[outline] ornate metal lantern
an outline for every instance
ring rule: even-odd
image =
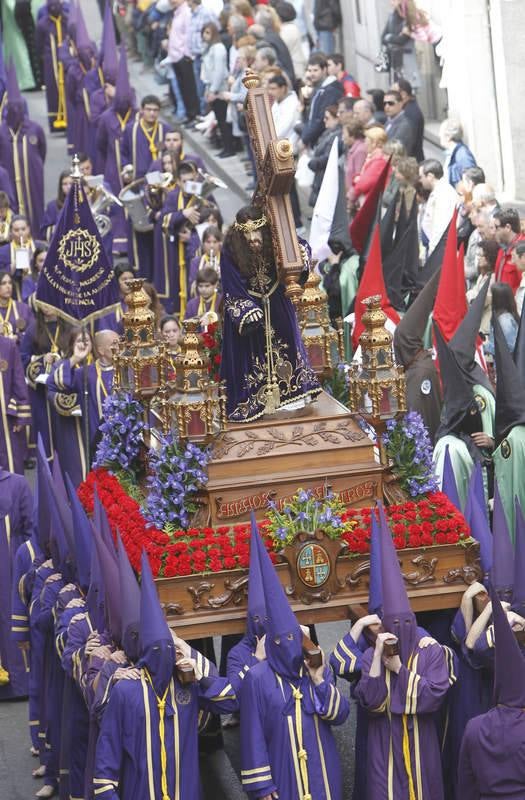
[[[150,299],[144,290],[142,278],[130,281],[130,293],[126,296],[127,310],[123,316],[124,333],[114,348],[115,385],[117,389],[128,391],[145,405],[146,423],[149,427],[149,409],[154,396],[166,385],[168,372],[168,361],[165,344],[157,339],[154,313],[150,308]]]
[[[329,377],[336,366],[344,361],[344,338],[342,325],[336,330],[332,327],[328,313],[327,296],[321,286],[321,277],[312,269],[305,285],[303,294],[295,300],[300,329],[310,365],[321,380]]]
[[[362,364],[351,363],[349,375],[349,403],[351,411],[359,414],[375,428],[377,434],[381,463],[387,465],[387,459],[382,440],[387,420],[394,418],[397,414],[406,411],[406,381],[402,368],[395,365],[391,333],[385,328],[386,316],[381,308],[381,295],[376,295],[362,300],[367,309],[362,318],[365,329],[359,339],[362,355]]]
[[[185,333],[180,352],[175,358],[176,372],[175,391],[168,404],[171,410],[172,426],[178,433],[179,438],[205,442],[226,428],[226,399],[222,385],[210,379],[209,371],[210,365],[209,356],[205,353],[199,329],[199,319],[189,319],[184,322]]]

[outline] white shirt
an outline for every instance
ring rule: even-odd
[[[518,313],[521,317],[522,309],[525,297],[525,273],[523,273],[521,279],[520,284],[517,289],[515,295],[515,300],[517,308]]]
[[[296,135],[293,129],[299,117],[298,102],[297,96],[294,92],[290,92],[281,102],[273,102],[271,106],[272,115],[276,130],[276,134],[279,139],[283,138],[294,139]]]
[[[426,204],[421,226],[423,231],[429,240],[428,255],[430,255],[439,242],[450,221],[455,208],[459,200],[459,196],[453,187],[449,183],[447,178],[443,177],[437,183],[434,189],[431,193]]]

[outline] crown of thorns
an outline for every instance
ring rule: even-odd
[[[265,215],[262,215],[261,217],[255,220],[250,219],[243,223],[237,222],[234,223],[234,227],[244,233],[250,233],[263,227],[267,224],[267,219]]]

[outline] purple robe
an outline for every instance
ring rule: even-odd
[[[13,698],[26,696],[28,692],[28,682],[29,662],[27,653],[21,651],[12,637],[11,632],[12,622],[21,623],[14,627],[28,629],[27,620],[12,620],[12,601],[15,554],[25,539],[30,537],[32,526],[32,501],[30,488],[24,477],[0,469],[0,654],[0,661],[3,667],[9,674],[9,683],[0,687],[0,701]]]
[[[103,717],[97,745],[93,788],[107,800],[133,800],[150,796],[149,787],[151,780],[153,787],[153,796],[162,798],[161,783],[161,746],[159,738],[159,715],[156,696],[151,685],[147,681],[142,670],[140,680],[122,680],[114,685]],[[199,798],[198,733],[200,709],[217,713],[229,713],[237,709],[237,700],[227,679],[218,677],[204,678],[200,681],[183,688],[175,677],[169,682],[166,700],[164,742],[166,758],[167,795],[183,799]]]
[[[409,795],[409,779],[413,783],[415,794],[429,800],[444,800],[439,740],[434,716],[441,706],[449,687],[449,673],[444,649],[437,643],[421,648],[417,644],[409,660],[410,670],[403,663],[398,675],[382,666],[380,676],[372,678],[369,674],[374,652],[370,647],[363,656],[361,677],[355,689],[356,699],[368,713],[367,800],[405,800]],[[405,763],[404,742],[410,757],[410,763]],[[389,788],[389,774],[392,782]]]
[[[18,213],[18,203],[13,183],[7,170],[2,166],[0,166],[0,190],[6,193],[8,197],[10,209],[15,213]]]
[[[101,114],[98,120],[96,138],[97,162],[98,168],[104,175],[105,182],[109,185],[111,192],[117,197],[122,189],[121,172],[122,168],[121,147],[123,132],[119,118],[113,108],[109,108]],[[128,225],[124,208],[113,206],[110,214],[112,222],[113,240],[113,252],[126,252],[128,248]]]
[[[13,299],[10,306],[0,306],[0,331],[2,326],[9,326],[7,333],[3,330],[2,335],[11,337],[15,335],[15,340],[20,343],[32,320],[32,315],[29,308],[26,304]],[[0,269],[4,269],[1,265],[2,252],[4,248],[0,246]]]
[[[58,207],[58,202],[55,198],[46,205],[39,232],[39,238],[45,241],[50,242],[52,236],[61,211]]]
[[[141,126],[141,118],[137,117],[126,125],[121,142],[121,166],[132,165],[133,169],[133,178],[136,179],[145,175],[153,158],[156,158],[161,149],[165,133],[171,129],[165,122],[159,121],[150,145]],[[128,221],[128,255],[129,261],[143,278],[148,281],[153,282],[158,291],[154,273],[157,266],[154,262],[154,237],[153,232],[140,233],[135,231],[130,221]]]
[[[221,379],[226,381],[227,415],[232,422],[248,422],[264,415],[265,409],[263,394],[267,385],[265,330],[262,321],[245,336],[251,314],[255,309],[262,310],[261,288],[256,278],[242,276],[227,250],[223,250],[221,256],[221,280],[224,298],[223,339],[221,369]],[[315,374],[308,363],[293,304],[285,295],[285,288],[278,280],[274,264],[267,266],[265,277],[266,289],[269,296],[269,308],[271,325],[274,332],[273,351],[278,380],[281,407],[297,400],[318,395],[321,390]]]
[[[168,193],[159,220],[155,223],[154,238],[154,268],[152,281],[165,308],[168,313],[180,312],[183,290],[189,298],[189,266],[194,255],[200,244],[199,237],[194,229],[189,241],[182,246],[182,262],[180,256],[178,233],[187,220],[182,211],[187,207],[188,199],[183,194],[181,206],[181,190],[177,187]],[[184,274],[184,281],[180,283]]]
[[[58,128],[54,128],[59,108],[59,86],[57,81],[61,81],[62,95],[62,101],[65,102],[65,72],[63,68],[59,70],[59,50],[63,44],[67,29],[67,20],[68,14],[63,11],[58,18],[51,17],[46,8],[36,24],[35,42],[36,50],[40,57],[43,65],[43,82],[45,86],[49,129],[52,133],[56,130],[63,130],[65,126]],[[62,115],[67,112],[66,108],[61,108]]]
[[[251,799],[276,792],[287,800],[301,800],[306,792],[317,800],[342,800],[342,776],[339,758],[331,726],[343,724],[349,713],[349,702],[334,685],[331,670],[326,668],[323,682],[318,686],[303,679],[299,685],[304,700],[307,691],[307,704],[301,701],[302,745],[307,754],[308,787],[299,772],[298,739],[296,707],[290,682],[274,672],[266,660],[250,669],[244,679],[241,696],[241,778],[244,790]]]
[[[49,381],[50,366],[44,363],[44,356],[51,351],[51,343],[45,353],[37,351],[35,342],[36,328],[36,322],[32,319],[21,341],[21,355],[29,390],[29,394],[31,406],[33,431],[36,439],[41,435],[46,454],[49,461],[53,458],[55,435],[54,425],[56,413],[49,401],[46,388],[46,383],[38,380],[46,376]],[[45,325],[51,339],[57,335],[58,322],[46,322]]]
[[[75,152],[81,152],[89,154],[94,143],[90,122],[89,96],[85,88],[86,71],[78,58],[68,66],[66,78],[66,90],[71,108],[71,117],[69,121],[72,142]]]
[[[64,77],[66,83],[67,81],[67,74],[69,70],[78,60],[77,56],[72,53],[69,41],[65,41],[58,49],[58,59],[64,68]],[[74,152],[73,129],[74,127],[71,121],[73,117],[74,106],[71,98],[67,91],[65,91],[65,101],[68,124],[66,133],[67,137],[67,147],[68,155],[72,156]]]
[[[48,400],[56,412],[54,419],[55,440],[54,438],[55,449],[58,455],[63,473],[68,474],[75,488],[85,479],[89,470],[89,460],[86,455],[85,448],[83,423],[81,413],[80,396],[73,392],[54,392],[53,387],[53,374],[61,362],[53,368],[47,387]]]
[[[94,166],[97,161],[97,155],[96,138],[98,117],[100,114],[99,106],[97,110],[97,119],[93,117],[92,99],[95,94],[103,89],[103,81],[100,68],[94,67],[85,74],[83,85],[83,93],[88,125],[87,136],[87,149],[85,152],[89,155]]]
[[[1,411],[0,424],[0,469],[5,469],[13,473],[24,474],[24,461],[27,449],[26,440],[26,428],[31,422],[31,409],[27,387],[25,383],[24,372],[18,347],[15,340],[0,336],[0,407]],[[24,426],[18,431],[14,431],[14,426]]]
[[[197,296],[189,300],[186,307],[185,320],[194,317],[199,317],[213,309],[213,298],[204,302],[202,311],[200,311],[201,296]],[[222,299],[222,295],[218,292],[216,295],[214,307],[215,313],[219,314],[219,310]]]
[[[12,594],[11,636],[14,641],[28,644],[30,649],[26,653],[30,667],[28,683],[29,703],[29,729],[32,746],[38,751],[41,734],[45,735],[39,719],[39,711],[38,688],[36,677],[39,672],[38,661],[41,655],[33,645],[29,624],[29,612],[35,571],[44,559],[35,537],[21,543],[16,553],[13,568]]]
[[[466,728],[459,759],[458,797],[462,800],[521,800],[525,795],[525,713],[523,709],[504,705],[498,705],[486,713],[471,720]]]
[[[7,169],[11,182],[15,189],[18,206],[18,212],[28,217],[32,231],[39,231],[44,210],[44,163],[46,156],[46,141],[44,132],[41,126],[35,122],[25,118],[15,134],[13,133],[5,122],[0,125],[0,163]]]
[[[48,391],[53,392],[59,392],[67,394],[75,394],[80,398],[83,418],[86,411],[84,395],[84,369],[87,369],[88,407],[90,444],[92,447],[98,435],[98,430],[103,414],[103,403],[106,396],[111,393],[113,381],[113,367],[103,367],[98,360],[94,363],[79,369],[72,369],[69,359],[65,359],[57,365],[48,383]]]
[[[31,600],[29,608],[30,624],[31,658],[31,675],[34,680],[35,691],[37,696],[38,716],[40,723],[41,733],[38,746],[41,763],[47,765],[49,751],[46,745],[47,717],[46,694],[46,671],[45,667],[46,641],[46,635],[37,624],[40,616],[41,600],[41,595],[46,579],[55,572],[51,560],[46,560],[35,569]],[[49,785],[55,784],[55,778],[49,777]]]
[[[249,670],[260,662],[255,656],[255,651],[256,643],[254,637],[246,634],[241,640],[229,650],[227,658],[227,676],[237,696],[240,697],[243,682]]]

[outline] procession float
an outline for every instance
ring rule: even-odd
[[[255,75],[247,75],[246,117],[258,168],[258,180],[252,204],[261,208],[270,225],[278,278],[294,305],[307,359],[325,389],[312,401],[290,410],[269,403],[265,413],[246,423],[227,420],[227,387],[218,380],[221,346],[219,325],[213,319],[202,332],[199,319],[185,321],[181,351],[173,358],[156,335],[154,317],[140,279],[132,283],[124,319],[124,333],[114,351],[115,391],[106,400],[95,465],[78,491],[86,510],[92,513],[96,491],[107,513],[114,535],[119,531],[133,567],[139,572],[141,550],[146,550],[169,623],[185,638],[244,631],[247,609],[250,521],[252,513],[298,620],[310,623],[346,619],[368,600],[370,530],[376,500],[383,500],[411,603],[415,611],[456,607],[468,583],[480,578],[479,547],[461,513],[438,489],[432,470],[432,446],[420,416],[406,411],[404,371],[395,364],[391,339],[378,295],[365,300],[359,362],[344,365],[342,330],[333,329],[319,277],[312,270],[304,286],[299,285],[305,259],[295,231],[289,193],[294,174],[293,156],[289,142],[276,140],[268,98]]]

